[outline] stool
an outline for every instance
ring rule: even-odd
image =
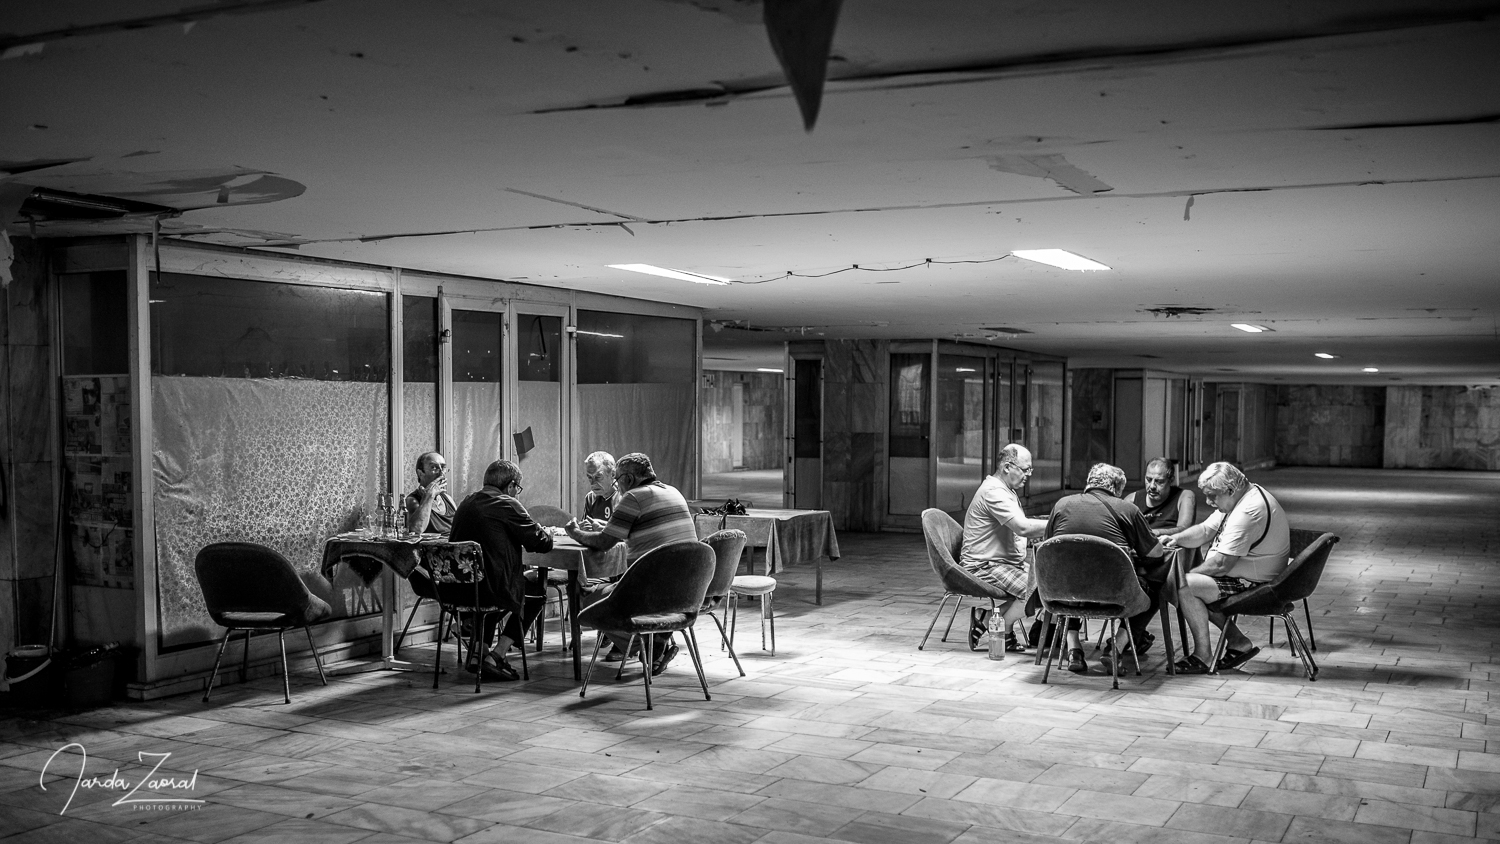
[[[742,596],[760,598],[761,614],[762,649],[766,651],[766,624],[770,622],[770,652],[774,655],[775,649],[774,612],[772,608],[772,599],[777,583],[774,577],[749,575],[750,576],[735,576],[731,582],[729,594],[734,600],[730,626],[730,642],[732,647],[737,619],[738,598]]]

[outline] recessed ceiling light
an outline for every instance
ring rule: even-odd
[[[765,368],[757,368],[756,372],[771,373],[784,373],[784,369],[774,368]]]
[[[1271,331],[1271,329],[1260,325],[1244,323],[1235,323],[1230,326],[1246,333],[1259,333]]]
[[[1316,352],[1315,357],[1327,360],[1337,359],[1340,356],[1324,352]]]
[[[1009,253],[1017,257],[1069,270],[1082,271],[1104,271],[1113,269],[1106,265],[1061,249],[1039,249],[1035,250],[1015,250]]]
[[[1364,367],[1362,371],[1366,373],[1377,373],[1381,370],[1375,367]]]
[[[668,268],[664,268],[646,264],[617,264],[619,265],[606,265],[611,268],[658,276],[696,283],[712,285],[727,285],[731,283],[730,279]]]

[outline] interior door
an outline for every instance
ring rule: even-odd
[[[526,505],[546,504],[567,509],[565,485],[569,476],[565,469],[570,440],[568,374],[571,365],[569,344],[564,343],[564,326],[568,314],[566,307],[514,301],[512,309],[512,344],[516,377],[508,443],[523,473],[523,491],[519,498]]]
[[[985,474],[984,438],[990,425],[986,391],[986,358],[943,353],[938,355],[937,394],[935,430],[937,507],[949,513],[964,513]]]
[[[793,446],[791,450],[792,478],[792,506],[797,509],[822,509],[823,371],[823,360],[815,359],[793,359],[792,410]]]
[[[442,403],[442,447],[449,466],[449,493],[457,502],[482,487],[484,473],[491,462],[506,455],[504,440],[505,311],[503,305],[486,302],[476,302],[451,298],[442,298],[443,322],[449,341],[442,345],[441,361],[445,383],[451,385]]]
[[[1241,390],[1238,386],[1232,387],[1219,386],[1216,397],[1216,460],[1239,463]]]

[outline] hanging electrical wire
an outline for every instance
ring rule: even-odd
[[[800,273],[790,270],[781,275],[762,279],[750,280],[727,280],[732,284],[753,285],[794,278],[818,279],[852,271],[873,272],[894,272],[935,265],[983,264],[1001,261],[1015,256],[1008,254],[994,258],[980,259],[940,260],[929,258],[917,263],[892,267],[870,267],[857,264],[823,273]]]

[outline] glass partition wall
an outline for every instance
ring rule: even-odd
[[[935,506],[961,519],[982,480],[996,469],[1000,448],[1014,441],[1032,451],[1034,471],[1023,496],[1037,496],[1062,490],[1066,367],[1061,360],[989,347],[942,341],[893,342],[890,354],[886,525],[913,528],[922,510]]]

